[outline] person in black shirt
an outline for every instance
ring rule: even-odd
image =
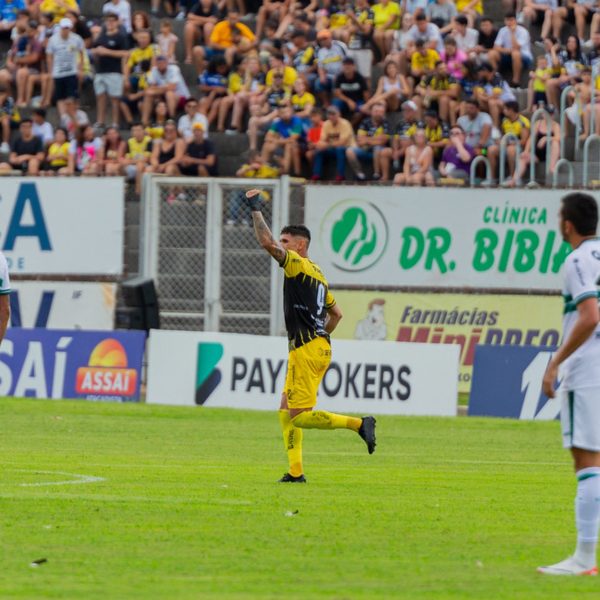
[[[192,54],[193,45],[197,43],[203,45],[207,44],[211,33],[220,16],[218,7],[213,0],[200,0],[194,4],[187,15],[184,30],[185,64],[192,64],[193,59]]]
[[[487,53],[493,49],[498,32],[490,18],[485,17],[481,20],[478,35],[478,42],[474,50],[475,52],[481,60],[487,60]]]
[[[191,176],[200,176],[205,177],[217,175],[217,160],[214,146],[210,140],[204,138],[204,128],[201,123],[197,122],[192,125],[193,137],[192,141],[186,147],[183,158],[179,161],[178,168],[182,175]]]
[[[363,116],[359,109],[365,103],[369,96],[368,86],[364,77],[357,71],[354,59],[350,57],[345,57],[342,62],[342,72],[336,77],[334,87],[334,97],[332,103],[338,107],[344,117],[349,119],[354,126],[361,120]]]
[[[118,16],[109,12],[105,17],[106,29],[102,31],[94,43],[91,52],[96,62],[96,74],[94,78],[94,87],[97,103],[97,121],[96,126],[104,126],[106,113],[107,96],[111,97],[113,126],[118,127],[119,122],[120,100],[123,94],[122,59],[128,55],[128,37],[119,27]]]
[[[4,172],[12,170],[20,170],[25,174],[32,176],[38,175],[44,156],[43,142],[40,138],[33,135],[33,124],[31,119],[23,119],[19,127],[20,135],[13,144],[8,163],[0,163],[0,172]]]

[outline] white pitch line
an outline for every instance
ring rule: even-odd
[[[59,475],[68,476],[74,478],[69,480],[44,482],[24,483],[18,484],[22,487],[39,487],[46,486],[69,485],[75,485],[105,481],[105,478],[95,476],[57,471],[43,471],[27,469],[17,469],[16,472],[26,472],[44,475]]]

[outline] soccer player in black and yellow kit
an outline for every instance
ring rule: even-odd
[[[284,482],[305,482],[302,463],[302,447],[303,429],[350,429],[358,433],[367,445],[370,455],[375,449],[375,419],[371,416],[356,418],[315,409],[318,387],[331,361],[331,348],[329,335],[335,328],[343,316],[328,288],[328,284],[320,268],[306,256],[310,240],[310,231],[303,225],[291,225],[283,228],[279,241],[275,240],[263,217],[260,207],[263,197],[261,191],[253,188],[246,193],[246,199],[252,214],[254,229],[258,242],[279,264],[284,270],[284,311],[289,343],[289,352],[286,379],[279,412],[285,448],[288,454],[289,470],[279,481]]]

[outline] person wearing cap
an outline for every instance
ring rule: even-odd
[[[82,37],[72,32],[72,20],[66,17],[59,22],[59,29],[49,40],[46,47],[47,69],[53,79],[54,97],[60,114],[64,113],[64,102],[66,98],[79,97],[79,79],[83,77],[84,54],[85,47]]]
[[[332,90],[335,79],[342,70],[342,61],[347,56],[348,50],[345,44],[337,40],[333,40],[331,32],[325,29],[318,32],[317,36],[317,40],[319,47],[317,51],[317,67],[318,77],[315,83],[315,91],[319,94],[322,104],[328,104],[330,94]]]
[[[341,117],[339,109],[334,105],[327,108],[327,119],[323,124],[320,139],[316,145],[313,168],[313,174],[311,178],[314,181],[322,179],[323,170],[323,162],[325,158],[335,158],[336,166],[336,174],[335,179],[338,183],[345,179],[346,149],[355,144],[354,133],[351,123],[347,120]]]
[[[381,0],[372,5],[373,19],[374,26],[373,33],[373,41],[379,52],[380,60],[384,60],[391,50],[394,34],[400,27],[401,8],[399,3],[389,0]]]
[[[416,130],[424,127],[423,122],[418,119],[418,108],[415,102],[411,100],[407,100],[402,105],[402,116],[396,127],[392,140],[392,158],[395,170],[399,168],[401,159],[404,158],[406,150],[411,142],[411,138]]]
[[[199,176],[204,177],[217,176],[217,155],[213,143],[203,135],[205,131],[203,124],[199,122],[195,122],[192,126],[193,138],[186,146],[183,156],[177,166],[179,173],[186,176]]]
[[[343,61],[342,66],[342,72],[335,78],[332,103],[338,107],[344,117],[349,119],[353,125],[358,124],[362,117],[360,110],[369,97],[370,93],[366,80],[361,74],[357,72],[354,59],[350,57],[346,57]]]
[[[368,161],[373,163],[373,180],[389,181],[390,169],[391,149],[389,145],[390,139],[390,129],[389,124],[385,117],[386,113],[385,103],[379,102],[372,105],[370,117],[365,118],[358,127],[356,139],[356,145],[346,149],[346,156],[349,163],[356,175],[357,180],[362,181],[366,180],[366,175],[361,166],[361,161]]]
[[[187,99],[190,95],[189,90],[184,80],[178,65],[173,64],[169,64],[167,57],[161,55],[156,58],[156,64],[151,70],[147,78],[147,86],[144,92],[144,99],[142,105],[142,121],[144,125],[148,125],[154,104],[159,100],[164,99],[167,105],[168,113],[171,118],[175,117],[178,107],[182,107]]]
[[[105,15],[105,27],[96,39],[90,52],[96,63],[96,72],[93,82],[97,105],[97,127],[104,127],[106,115],[107,101],[110,97],[112,110],[112,125],[118,128],[120,117],[120,103],[123,92],[123,59],[128,56],[129,41],[127,35],[119,26],[119,21],[116,14],[110,12]]]

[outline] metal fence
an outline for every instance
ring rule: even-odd
[[[162,327],[170,329],[215,331],[277,335],[283,331],[281,296],[282,275],[277,265],[256,242],[249,212],[244,202],[243,194],[249,187],[259,187],[267,192],[271,199],[265,205],[263,213],[275,236],[285,222],[303,222],[304,191],[301,185],[291,183],[287,177],[275,180],[147,177],[144,182],[142,197],[142,215],[140,235],[140,274],[154,279],[159,293]]]

